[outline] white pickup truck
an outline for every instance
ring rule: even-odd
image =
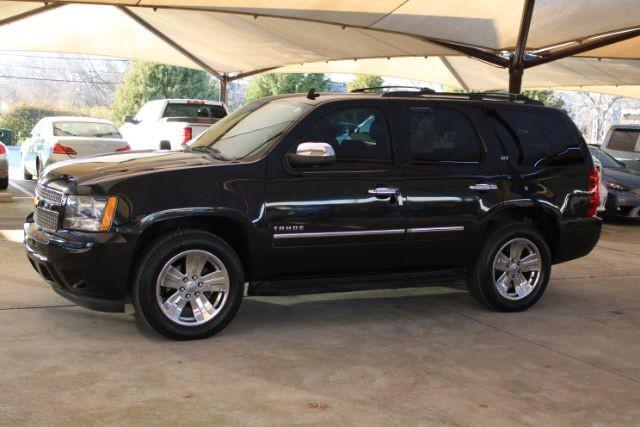
[[[178,149],[185,143],[199,135],[216,122],[227,115],[228,111],[224,103],[216,101],[181,99],[162,99],[146,102],[134,117],[128,116],[124,117],[120,132],[129,144],[132,150],[163,149]]]

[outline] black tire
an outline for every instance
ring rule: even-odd
[[[8,188],[9,178],[8,177],[0,179],[0,190],[5,190]]]
[[[39,159],[36,159],[36,179],[37,181],[40,177],[41,173],[41,164]]]
[[[169,338],[177,340],[187,340],[200,339],[212,336],[224,328],[233,319],[242,301],[244,282],[244,273],[240,259],[231,246],[214,234],[199,229],[185,229],[171,232],[155,240],[146,249],[137,268],[132,289],[132,301],[138,316],[159,333]],[[156,296],[156,285],[158,277],[166,263],[175,256],[185,251],[194,249],[207,251],[214,255],[224,264],[229,276],[229,290],[226,302],[218,314],[205,323],[198,325],[183,325],[176,323],[167,317],[161,309]]]
[[[33,175],[27,172],[27,171],[24,167],[23,170],[23,176],[25,180],[31,180],[33,179]]]
[[[550,277],[552,260],[549,248],[544,238],[538,230],[531,226],[519,223],[514,223],[502,226],[490,232],[484,243],[480,253],[475,263],[469,271],[467,286],[474,297],[481,303],[494,310],[508,312],[523,311],[534,305],[544,293]],[[538,282],[529,294],[521,299],[515,300],[508,299],[501,295],[494,283],[494,275],[493,264],[499,250],[507,243],[518,238],[523,238],[528,240],[536,246],[540,253],[541,267]]]

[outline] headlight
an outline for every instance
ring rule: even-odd
[[[63,223],[63,228],[72,230],[93,231],[108,231],[111,225],[115,211],[117,201],[116,197],[85,196],[69,195],[66,200]]]
[[[611,189],[619,191],[630,191],[630,189],[624,185],[611,182],[606,182],[606,186]]]

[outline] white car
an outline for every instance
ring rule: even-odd
[[[38,176],[49,165],[60,161],[101,154],[129,151],[130,147],[122,137],[117,128],[113,123],[107,120],[87,117],[46,117],[39,121],[21,147],[21,154],[25,180]]]
[[[147,102],[140,109],[135,117],[125,116],[120,131],[130,144],[133,150],[179,149],[190,140],[194,139],[219,120],[227,115],[227,109],[224,103],[218,101],[183,99],[161,99]]]
[[[7,154],[6,146],[0,141],[0,190],[5,190],[8,186],[8,178],[9,170]]]

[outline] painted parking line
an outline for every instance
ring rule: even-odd
[[[10,180],[9,185],[13,187],[22,193],[31,198],[35,195],[20,185],[15,182]]]

